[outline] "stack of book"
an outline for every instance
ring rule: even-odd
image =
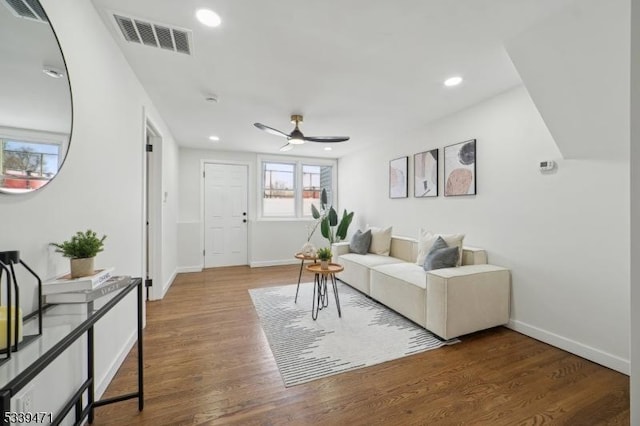
[[[121,288],[129,284],[131,280],[131,276],[112,276],[114,268],[105,268],[107,269],[97,270],[95,274],[90,276],[72,279],[69,274],[58,277],[54,280],[43,283],[42,290],[46,303],[54,304],[69,303],[84,303],[91,302],[100,297],[104,296]]]

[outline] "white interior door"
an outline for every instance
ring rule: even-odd
[[[237,165],[205,163],[204,170],[204,210],[205,240],[204,244],[205,252],[205,268],[223,266],[244,265],[248,264],[247,243],[247,226],[248,221],[247,208],[248,192],[247,194],[248,169],[247,165]]]

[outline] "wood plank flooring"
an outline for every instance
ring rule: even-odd
[[[462,337],[462,343],[288,388],[284,387],[247,289],[297,282],[298,266],[281,266],[267,268],[234,267],[209,269],[201,273],[179,275],[163,301],[147,302],[147,326],[145,330],[145,410],[139,414],[136,399],[96,409],[95,425],[375,425],[591,425],[629,425],[629,377],[502,327]],[[136,381],[136,356],[134,348],[106,392],[105,397],[133,391]]]

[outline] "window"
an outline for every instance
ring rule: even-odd
[[[310,159],[300,160],[285,160],[269,158],[260,160],[261,168],[261,192],[262,218],[296,218],[311,217],[311,205],[315,204],[319,209],[320,205],[320,197],[322,189],[326,189],[330,205],[335,193],[334,183],[335,161],[331,160]]]
[[[294,184],[295,176],[295,164],[263,162],[263,216],[268,217],[278,217],[295,216],[295,188]]]
[[[327,193],[327,199],[332,200],[332,166],[302,165],[302,185],[303,183],[302,195],[303,205],[302,216],[311,216],[311,205],[316,203],[316,207],[320,208],[320,197],[322,189],[326,189]]]
[[[61,149],[60,144],[18,140],[6,138],[0,140],[0,187],[18,191],[32,189],[42,186],[57,174],[60,163]]]

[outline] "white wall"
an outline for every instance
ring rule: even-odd
[[[68,270],[68,262],[50,249],[47,243],[67,239],[76,231],[89,228],[108,235],[105,251],[97,258],[97,266],[115,266],[117,274],[142,275],[143,227],[143,108],[158,127],[166,143],[166,160],[170,170],[163,184],[175,194],[176,182],[176,154],[171,134],[156,111],[90,2],[67,0],[42,0],[43,4],[59,37],[68,66],[73,95],[74,123],[69,153],[60,174],[42,190],[26,196],[0,196],[0,221],[3,225],[0,251],[20,249],[23,257],[45,279]],[[96,325],[96,375],[98,396],[102,393],[135,338],[135,294],[131,294]],[[67,370],[47,371],[36,379],[37,389],[48,390],[43,394],[36,393],[34,404],[36,411],[55,411],[71,394],[67,389],[75,376],[73,371],[79,368],[76,351],[64,356],[60,362]],[[168,221],[177,215],[177,197],[172,197],[165,206]],[[175,268],[175,249],[167,248],[166,261]],[[175,222],[166,224],[165,233],[175,241]],[[34,287],[25,282],[24,295],[34,294]]]
[[[258,210],[257,201],[257,167],[258,155],[254,153],[188,149],[190,148],[179,148],[179,216],[178,233],[179,271],[199,271],[203,266],[203,251],[202,196],[202,161],[240,163],[249,165],[248,205],[249,235],[249,261],[251,266],[265,266],[297,263],[293,256],[306,241],[308,220],[257,220]],[[312,241],[318,246],[325,245],[318,229]]]
[[[630,150],[631,186],[630,190],[631,212],[630,236],[631,240],[631,283],[630,287],[631,321],[631,396],[631,425],[640,424],[640,284],[640,150],[640,0],[632,0],[631,11],[631,101],[631,139]]]
[[[629,0],[582,0],[573,2],[567,9],[540,22],[506,43],[507,51],[565,158],[569,159],[606,158],[624,160],[628,159],[629,97],[629,45],[630,41],[629,12]]]
[[[629,334],[629,233],[629,167],[627,161],[563,160],[548,130],[524,88],[517,88],[476,106],[407,133],[399,133],[395,140],[379,141],[373,149],[346,156],[339,163],[340,204],[356,213],[355,223],[362,226],[366,223],[394,226],[394,234],[416,237],[420,226],[441,233],[461,232],[466,234],[465,244],[486,248],[491,263],[511,268],[512,274],[512,295],[511,326],[517,330],[624,372],[628,372]],[[388,196],[388,160],[471,139],[477,139],[477,195],[461,197],[413,198],[390,200]],[[557,160],[558,172],[546,175],[539,172],[537,163],[542,160]],[[440,172],[440,189],[444,188],[442,166]],[[413,160],[411,156],[409,176],[413,176]],[[414,193],[410,182],[409,195]]]
[[[179,155],[178,146],[166,128],[165,127],[163,133],[162,156],[162,189],[160,195],[162,199],[162,253],[160,261],[161,265],[161,272],[160,283],[162,287],[163,296],[168,290],[174,279],[177,272],[178,262],[178,206],[179,198],[178,187],[179,165]]]

